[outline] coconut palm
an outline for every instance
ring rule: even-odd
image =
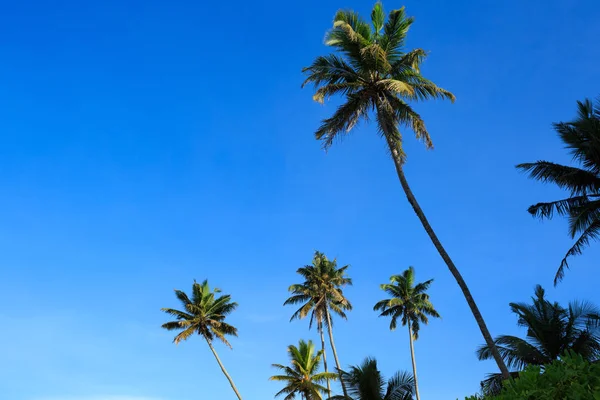
[[[513,376],[530,364],[542,366],[560,358],[566,352],[571,351],[581,355],[586,360],[592,362],[600,359],[600,310],[590,303],[578,301],[570,302],[568,307],[564,308],[556,302],[551,302],[546,299],[544,289],[538,284],[535,289],[535,295],[532,299],[532,304],[520,303],[510,303],[511,311],[518,316],[518,325],[527,329],[525,339],[515,336],[503,335],[496,338],[495,342],[506,364],[514,370]],[[501,387],[501,377],[496,374],[491,374],[482,384],[485,393],[496,393]],[[480,360],[491,359],[491,354],[487,345],[483,345],[476,351]]]
[[[413,379],[408,372],[398,372],[386,381],[378,369],[376,360],[371,358],[366,358],[361,365],[351,367],[349,372],[344,372],[342,377],[348,389],[350,396],[335,396],[330,399],[332,400],[412,400],[414,385]]]
[[[390,283],[380,285],[381,289],[391,296],[391,298],[379,301],[373,308],[382,312],[379,316],[391,317],[390,330],[396,330],[398,318],[404,326],[408,326],[416,399],[420,400],[417,377],[413,340],[418,339],[418,335],[421,323],[428,324],[428,317],[440,318],[440,316],[430,301],[429,296],[426,292],[432,283],[433,279],[420,283],[415,284],[415,273],[413,267],[410,267],[400,275],[395,275],[390,278]]]
[[[207,279],[200,284],[194,281],[192,289],[191,300],[186,293],[177,289],[174,293],[183,306],[183,311],[164,307],[160,310],[174,317],[177,320],[164,323],[161,327],[170,330],[179,330],[173,341],[176,345],[196,334],[202,336],[205,340],[239,400],[243,399],[220,359],[213,345],[213,341],[217,339],[231,348],[226,336],[237,336],[237,328],[224,322],[226,316],[236,309],[237,303],[231,301],[231,295],[217,295],[222,292],[216,287],[211,292]]]
[[[285,301],[283,305],[293,305],[302,304],[292,316],[290,320],[306,318],[310,313],[309,329],[315,321],[320,334],[324,361],[325,361],[325,352],[323,330],[327,328],[331,347],[338,372],[342,373],[333,336],[331,312],[347,320],[346,311],[352,310],[352,305],[344,295],[342,287],[352,284],[352,280],[346,274],[349,265],[337,268],[337,260],[330,261],[323,253],[316,251],[313,258],[312,265],[308,265],[298,269],[297,273],[303,277],[304,283],[291,285],[288,290],[292,295]],[[343,382],[341,382],[344,393],[347,393]],[[324,364],[326,372],[328,367]],[[329,382],[327,382],[328,388],[330,390]]]
[[[519,169],[528,172],[530,177],[537,180],[555,185],[570,192],[569,197],[561,200],[540,203],[530,206],[528,212],[539,219],[552,218],[555,213],[560,216],[567,216],[569,223],[569,233],[572,238],[578,237],[574,244],[567,252],[562,260],[555,276],[555,285],[564,277],[565,269],[569,269],[568,258],[574,255],[582,254],[584,248],[589,245],[591,240],[596,240],[600,238],[600,96],[595,105],[588,99],[583,102],[578,102],[578,116],[573,122],[562,122],[553,124],[554,129],[569,150],[573,157],[582,167],[567,166],[547,161],[541,161],[516,165]]]
[[[282,395],[286,395],[284,399],[289,400],[294,399],[297,394],[304,400],[318,400],[322,399],[322,394],[330,395],[330,390],[322,385],[322,382],[337,378],[337,374],[328,372],[318,372],[320,367],[321,359],[323,352],[322,350],[315,353],[315,347],[311,340],[307,342],[300,339],[298,347],[292,345],[288,346],[288,352],[292,366],[286,366],[279,364],[273,364],[273,366],[281,371],[281,375],[272,376],[269,380],[286,382],[286,386],[275,395],[277,397]]]
[[[408,31],[414,20],[406,15],[404,8],[392,11],[386,20],[382,5],[378,3],[374,6],[371,16],[372,27],[353,11],[340,11],[335,15],[333,27],[326,35],[325,43],[333,48],[335,53],[317,57],[311,65],[302,71],[307,75],[304,85],[313,84],[316,90],[313,99],[321,103],[335,95],[341,95],[345,100],[330,118],[325,119],[315,133],[316,138],[322,142],[325,149],[329,149],[336,139],[341,139],[361,121],[367,121],[374,115],[377,129],[387,143],[399,180],[408,200],[434,245],[460,287],[486,342],[495,354],[495,359],[501,371],[508,377],[508,371],[494,347],[493,341],[482,316],[462,276],[441,243],[412,192],[404,172],[406,158],[400,127],[409,128],[428,149],[434,147],[431,138],[423,120],[409,103],[431,99],[456,99],[452,93],[439,87],[421,74],[420,67],[428,53],[421,49],[405,50],[405,42]]]

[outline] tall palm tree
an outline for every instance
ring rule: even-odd
[[[330,400],[413,400],[414,381],[408,372],[398,372],[386,381],[378,369],[376,360],[371,358],[366,358],[361,365],[351,367],[349,372],[344,372],[342,377],[347,387],[351,397],[345,396],[335,396]]]
[[[552,183],[570,192],[569,196],[565,199],[549,202],[543,202],[530,206],[528,212],[539,219],[552,218],[555,213],[561,216],[567,216],[569,223],[569,233],[572,239],[579,236],[562,260],[555,276],[554,285],[564,278],[565,268],[569,269],[568,260],[570,256],[582,254],[584,248],[589,245],[590,241],[600,239],[600,96],[595,105],[588,99],[583,102],[578,102],[578,116],[573,122],[562,122],[553,124],[554,129],[569,150],[573,157],[583,168],[567,166],[546,161],[518,164],[517,168],[529,173],[529,177],[547,183]]]
[[[371,16],[372,27],[353,11],[340,11],[335,15],[333,27],[326,35],[325,43],[334,49],[337,53],[317,57],[311,65],[302,71],[307,75],[304,85],[314,84],[316,91],[312,99],[321,103],[335,95],[343,96],[345,101],[332,116],[324,120],[315,133],[316,138],[322,142],[325,149],[344,136],[362,120],[367,121],[373,113],[379,133],[386,141],[401,185],[412,207],[437,250],[460,287],[486,342],[494,353],[497,364],[504,375],[508,377],[508,371],[494,347],[492,337],[465,281],[441,243],[412,192],[404,173],[404,166],[406,159],[400,127],[406,127],[414,132],[417,139],[422,141],[428,149],[434,146],[423,119],[408,103],[438,98],[454,101],[455,97],[452,93],[439,87],[421,75],[420,66],[428,53],[420,48],[408,51],[404,48],[408,31],[414,20],[406,15],[404,8],[392,11],[386,21],[382,5],[378,3],[374,6]]]
[[[318,400],[322,399],[321,394],[325,394],[330,395],[330,390],[320,385],[325,381],[337,378],[337,374],[328,372],[319,372],[320,364],[323,351],[318,351],[315,355],[315,347],[311,340],[307,342],[300,339],[298,347],[292,345],[288,346],[288,352],[292,366],[286,366],[279,364],[273,364],[274,367],[282,371],[281,375],[272,376],[270,380],[286,382],[286,386],[275,395],[276,397],[286,394],[285,400],[293,400],[298,393],[303,400]]]
[[[164,323],[161,327],[168,330],[179,330],[173,341],[176,345],[197,333],[204,338],[223,372],[230,384],[238,399],[242,400],[241,396],[213,346],[213,341],[217,339],[231,348],[230,343],[226,340],[226,335],[237,336],[237,328],[225,322],[226,316],[236,309],[238,304],[231,301],[231,295],[224,295],[216,296],[222,291],[216,287],[212,292],[206,279],[200,284],[194,281],[192,289],[192,295],[191,300],[184,291],[175,290],[175,294],[183,307],[183,311],[164,307],[160,310],[174,317],[177,320]]]
[[[551,302],[546,299],[544,289],[538,284],[535,289],[535,295],[532,299],[532,304],[520,303],[510,303],[511,311],[518,316],[518,325],[527,329],[525,339],[515,336],[507,335],[497,336],[495,342],[506,364],[514,370],[513,376],[530,364],[542,366],[560,358],[566,351],[571,351],[581,355],[588,361],[592,362],[600,359],[600,310],[590,303],[578,301],[570,302],[567,308],[563,307],[556,302]],[[485,393],[496,393],[501,387],[501,377],[496,374],[491,374],[482,384]],[[491,354],[487,345],[483,345],[476,351],[480,360],[491,359]]]
[[[395,330],[397,325],[397,320],[400,318],[402,325],[408,327],[416,399],[420,400],[413,341],[417,339],[420,328],[420,323],[428,324],[428,316],[436,318],[441,317],[430,301],[429,296],[426,292],[432,283],[433,279],[421,283],[415,284],[415,275],[413,267],[410,267],[400,275],[395,275],[390,278],[390,283],[380,285],[381,289],[391,296],[391,298],[379,301],[373,308],[382,312],[380,316],[391,317],[390,330]]]
[[[312,265],[308,265],[298,269],[297,273],[303,277],[304,283],[290,285],[289,290],[292,295],[285,301],[283,305],[294,305],[301,304],[300,308],[292,315],[291,320],[304,318],[310,314],[309,329],[315,321],[320,334],[323,354],[325,361],[325,353],[323,331],[325,326],[328,331],[330,343],[338,371],[341,375],[341,369],[332,331],[331,311],[344,319],[348,319],[345,312],[351,310],[352,306],[343,293],[342,287],[352,284],[352,280],[346,274],[349,265],[337,268],[337,260],[330,261],[323,253],[316,251],[313,258]],[[345,382],[341,382],[344,394],[346,394]],[[328,367],[324,364],[326,372]],[[330,390],[329,382],[327,384]]]

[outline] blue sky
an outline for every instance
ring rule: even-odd
[[[336,323],[337,346],[343,365],[359,363],[365,356],[376,356],[384,373],[411,369],[406,331],[391,332],[370,308],[382,296],[377,285],[412,264],[420,280],[435,278],[430,296],[444,318],[422,329],[416,350],[422,398],[453,399],[475,392],[484,373],[494,371],[493,362],[478,362],[473,351],[483,341],[463,297],[405,200],[384,145],[371,126],[361,125],[352,136],[325,154],[312,135],[320,120],[336,107],[312,103],[310,89],[300,90],[301,68],[326,51],[321,41],[335,11],[343,7],[369,13],[371,1],[244,2],[66,1],[27,1],[6,3],[0,16],[0,128],[0,355],[1,397],[13,400],[179,400],[235,398],[204,342],[194,339],[176,347],[159,327],[166,317],[158,309],[177,305],[171,290],[189,289],[193,279],[207,278],[241,304],[229,321],[240,329],[233,350],[216,347],[246,400],[271,398],[280,386],[268,380],[273,362],[286,362],[285,347],[301,338],[317,338],[304,321],[287,323],[293,310],[282,307],[288,285],[296,282],[295,269],[309,262],[316,248],[348,265],[355,284],[347,293],[355,307],[347,322]],[[404,5],[416,19],[407,45],[432,51],[422,72],[458,96],[455,104],[436,102],[416,106],[427,122],[437,149],[427,152],[407,134],[407,176],[427,215],[470,286],[493,335],[521,333],[508,309],[508,302],[528,300],[536,283],[542,283],[555,300],[587,299],[598,303],[598,243],[571,263],[573,267],[557,290],[551,287],[554,271],[570,244],[564,221],[536,222],[525,211],[529,204],[562,196],[558,190],[528,180],[514,169],[516,163],[543,159],[570,162],[549,124],[574,116],[576,100],[599,94],[600,14],[594,1],[417,2],[385,2],[388,9]]]

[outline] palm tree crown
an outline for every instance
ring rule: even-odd
[[[412,376],[408,373],[404,372],[398,372],[386,381],[377,367],[377,360],[368,357],[360,366],[352,366],[349,371],[342,374],[342,378],[348,388],[348,392],[350,396],[350,400],[412,400],[414,384]],[[348,400],[341,396],[334,396],[331,400]]]
[[[583,250],[592,240],[600,238],[600,97],[594,105],[590,99],[578,103],[578,118],[571,122],[562,122],[553,124],[554,128],[576,161],[581,164],[582,168],[562,165],[546,161],[520,164],[516,167],[527,172],[531,178],[544,182],[552,183],[563,189],[569,190],[570,194],[568,198],[556,201],[539,203],[531,206],[528,210],[532,215],[541,219],[552,218],[554,214],[567,217],[569,222],[569,233],[572,238],[579,236],[562,260],[555,277],[555,285],[562,279],[570,256],[582,254]]]
[[[432,279],[415,285],[415,275],[413,267],[409,267],[402,275],[395,275],[390,278],[390,284],[381,284],[381,289],[385,291],[392,298],[379,301],[374,307],[374,310],[381,310],[380,316],[391,316],[390,329],[395,330],[397,326],[397,321],[400,317],[403,326],[410,325],[414,339],[418,339],[418,335],[420,328],[420,323],[428,324],[428,316],[439,318],[440,316],[431,303],[429,296],[426,292],[434,280]]]
[[[454,95],[438,86],[421,75],[420,66],[427,56],[426,50],[418,49],[407,51],[404,47],[407,33],[414,20],[406,15],[404,8],[392,11],[386,20],[384,11],[380,2],[373,7],[370,25],[357,14],[351,11],[340,11],[335,15],[333,28],[326,35],[325,43],[335,49],[337,53],[319,57],[303,72],[308,76],[303,84],[315,84],[316,90],[313,99],[321,103],[334,95],[343,95],[347,101],[337,109],[333,116],[324,120],[314,135],[317,139],[322,140],[325,148],[330,147],[335,138],[350,131],[361,119],[367,120],[370,112],[374,110],[380,133],[387,139],[397,143],[401,152],[401,137],[398,126],[406,126],[413,130],[417,138],[423,141],[427,148],[433,147],[432,141],[423,121],[420,116],[407,102],[437,98],[445,98],[454,101]],[[400,155],[404,161],[404,152]]]
[[[182,341],[187,339],[195,333],[204,337],[207,341],[212,342],[215,337],[231,348],[230,343],[226,340],[226,335],[237,336],[237,328],[224,322],[226,316],[237,308],[237,303],[231,301],[231,295],[215,296],[221,292],[217,287],[211,292],[207,279],[200,284],[195,281],[192,288],[192,295],[191,300],[186,293],[180,290],[175,290],[175,294],[183,306],[183,311],[169,308],[160,309],[166,313],[176,317],[175,321],[165,323],[161,326],[168,330],[180,330],[181,332],[175,336],[174,341],[177,344]]]
[[[321,322],[327,324],[326,315],[328,308],[342,318],[347,319],[345,311],[351,310],[352,306],[343,293],[342,286],[352,285],[352,280],[346,274],[349,265],[337,268],[337,260],[330,261],[323,253],[316,251],[312,263],[296,270],[304,279],[304,283],[291,285],[289,289],[292,295],[283,304],[290,305],[302,304],[300,308],[292,315],[291,320],[304,318],[310,314],[309,326],[312,326],[313,322]]]
[[[542,366],[558,359],[567,352],[571,351],[581,355],[588,361],[595,361],[600,359],[600,310],[590,303],[578,301],[570,302],[567,308],[563,307],[556,302],[551,302],[546,299],[544,289],[538,284],[535,290],[535,295],[532,299],[532,304],[520,303],[510,303],[511,311],[518,316],[518,325],[527,329],[525,340],[519,337],[507,335],[498,336],[495,340],[496,345],[509,368],[519,371],[530,365],[538,365]],[[498,377],[492,373],[489,378],[483,382],[484,388],[492,392],[498,389]],[[476,351],[480,360],[491,359],[488,345],[483,345]]]
[[[288,352],[292,366],[286,366],[279,364],[273,364],[274,367],[280,370],[284,374],[272,376],[270,380],[286,382],[286,386],[276,394],[276,397],[286,395],[284,399],[289,400],[294,399],[298,393],[305,400],[318,400],[322,399],[321,394],[330,394],[327,388],[321,385],[328,379],[335,380],[338,374],[325,372],[319,372],[321,361],[322,351],[315,352],[315,347],[311,340],[306,342],[300,339],[298,347],[292,345],[288,346]]]
[[[237,303],[231,301],[231,296],[227,295],[216,296],[222,291],[216,288],[211,292],[207,279],[200,285],[194,280],[191,300],[184,291],[175,290],[175,294],[183,306],[183,311],[170,308],[163,308],[162,311],[176,318],[176,320],[165,323],[161,326],[168,330],[177,330],[182,331],[173,338],[175,344],[187,339],[196,333],[205,339],[216,360],[238,399],[242,400],[241,395],[219,357],[212,343],[215,338],[232,348],[226,338],[227,335],[237,336],[237,329],[223,321],[237,307]]]

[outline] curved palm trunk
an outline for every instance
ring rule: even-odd
[[[324,334],[323,329],[323,323],[319,320],[318,326],[318,330],[319,330],[322,348],[323,360],[324,370],[327,374],[328,371],[326,355],[325,342]],[[328,377],[326,381],[328,392],[328,398],[331,397],[331,392],[330,381]]]
[[[412,331],[410,320],[408,322],[409,337],[412,363],[413,373],[413,377],[414,381],[415,389],[416,400],[420,400],[420,396],[418,386],[416,363],[414,352],[413,336]]]
[[[222,371],[228,380],[232,388],[236,395],[239,400],[243,400],[235,385],[232,379],[224,367],[216,351],[212,345],[212,343],[206,338],[205,338]]]
[[[463,278],[439,240],[428,221],[423,211],[418,203],[409,186],[403,171],[402,161],[397,147],[390,136],[386,135],[387,140],[401,185],[410,203],[431,240],[461,289],[487,345],[490,349],[504,379],[510,378],[509,372],[495,345],[491,335],[479,310]]]
[[[339,361],[333,337],[331,325],[331,319],[330,314],[328,309],[326,309],[327,325],[329,335],[330,343],[338,372],[339,375],[344,397],[348,399],[347,391],[345,384],[343,380],[342,370]]]

